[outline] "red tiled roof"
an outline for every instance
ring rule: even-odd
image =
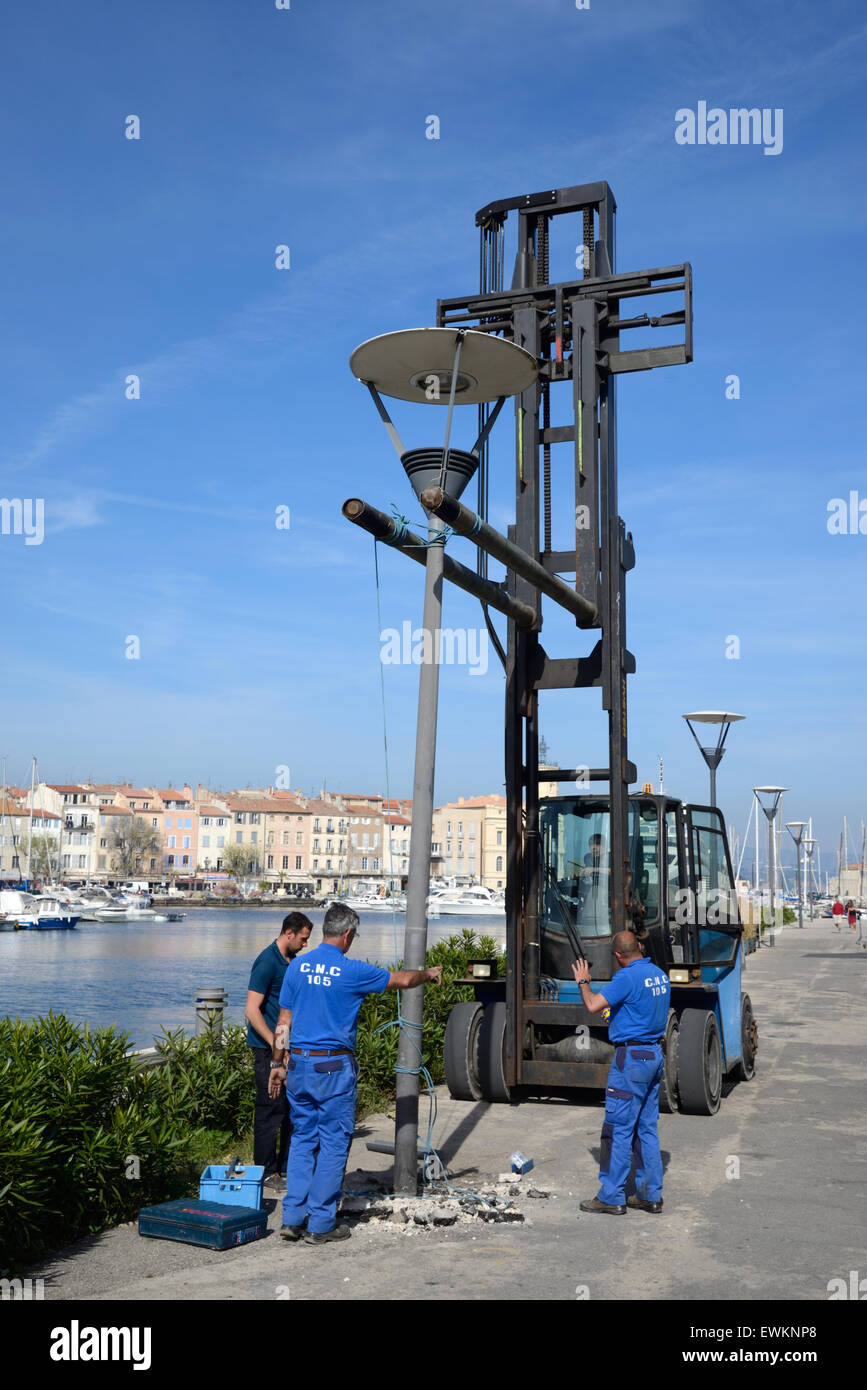
[[[89,789],[79,785],[67,785],[47,784],[50,789],[58,792],[67,794],[72,793],[83,793],[88,794]]]

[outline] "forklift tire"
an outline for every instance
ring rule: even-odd
[[[473,1001],[456,1003],[449,1015],[444,1036],[444,1063],[445,1079],[451,1095],[454,1099],[477,1101],[482,1099],[478,1062],[479,1032],[484,1010],[480,1003]]]
[[[722,1070],[720,1037],[715,1014],[708,1009],[686,1008],[680,1014],[677,1077],[678,1094],[681,1110],[687,1114],[713,1115],[719,1110],[722,1082]]]
[[[741,1059],[736,1065],[734,1072],[738,1079],[748,1081],[754,1077],[756,1068],[755,1059],[758,1046],[758,1031],[749,995],[743,995],[742,1000],[741,1023],[741,1040],[742,1054]]]
[[[510,1101],[510,1091],[506,1082],[504,1061],[506,1024],[506,1002],[498,1001],[485,1005],[478,1035],[478,1072],[482,1098],[489,1102],[501,1103]]]
[[[677,1013],[673,1008],[669,1010],[664,1037],[664,1069],[659,1091],[659,1112],[665,1114],[677,1113],[679,1107],[677,1089],[677,1075],[679,1040],[679,1023]]]

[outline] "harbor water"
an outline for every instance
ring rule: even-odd
[[[221,986],[228,992],[227,1022],[242,1024],[252,960],[277,936],[285,910],[186,908],[182,922],[80,922],[73,931],[24,931],[0,933],[0,1015],[27,1019],[62,1012],[74,1022],[116,1027],[129,1035],[131,1047],[148,1047],[163,1028],[194,1030],[194,997],[199,988]],[[351,954],[389,967],[401,955],[405,917],[380,912],[362,913],[358,935]],[[429,945],[469,928],[479,936],[491,936],[502,950],[505,942],[505,917],[442,916],[428,921]],[[314,925],[311,944],[319,943],[324,910],[311,909],[307,914]]]

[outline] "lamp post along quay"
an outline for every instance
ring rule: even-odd
[[[811,921],[813,917],[813,880],[812,859],[817,841],[809,836],[804,841],[804,848],[806,860],[806,872],[805,876],[806,884],[806,890],[808,905],[808,916]]]
[[[739,714],[714,711],[701,711],[683,715],[693,737],[709,769],[710,781],[710,805],[716,808],[716,770],[724,754],[724,746],[730,724],[741,721],[746,717]],[[706,746],[701,743],[693,727],[693,722],[718,726],[719,730],[716,745]]]
[[[774,824],[781,797],[788,788],[772,786],[754,787],[754,793],[768,820],[768,863],[770,926],[769,945],[775,945],[774,929],[775,925],[776,850]],[[761,929],[758,936],[761,943]]]
[[[798,928],[803,930],[803,908],[801,848],[804,837],[804,832],[807,826],[807,822],[789,822],[786,826],[795,844],[797,853],[798,915]]]
[[[537,367],[532,355],[513,343],[463,328],[427,328],[384,334],[359,346],[350,359],[351,370],[366,385],[413,488],[428,513],[423,633],[430,657],[420,667],[413,793],[413,830],[409,861],[403,965],[414,971],[425,967],[435,771],[443,581],[445,569],[445,522],[434,511],[427,494],[460,507],[459,498],[477,469],[483,445],[507,396],[528,388],[536,381]],[[394,1190],[415,1195],[418,1178],[418,1078],[420,1066],[424,987],[403,995],[397,1059]],[[406,450],[382,400],[382,394],[404,400],[448,406],[443,446]],[[503,592],[450,559],[449,578],[484,601],[500,596],[495,605],[525,627],[536,621],[533,607],[513,601],[505,605]],[[455,403],[478,405],[497,402],[470,451],[449,448]],[[407,540],[402,523],[388,527],[388,519],[358,499],[349,499],[342,510],[347,518],[388,543],[399,546]]]

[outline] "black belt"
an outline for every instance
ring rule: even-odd
[[[318,1050],[309,1048],[290,1047],[289,1052],[295,1055],[301,1055],[305,1053],[312,1056],[328,1056],[353,1055],[352,1050],[343,1048]]]
[[[632,1039],[621,1042],[615,1043],[615,1046],[625,1046],[627,1047],[640,1046],[644,1047],[658,1045],[662,1045],[664,1038],[659,1038],[654,1040],[638,1040]]]

